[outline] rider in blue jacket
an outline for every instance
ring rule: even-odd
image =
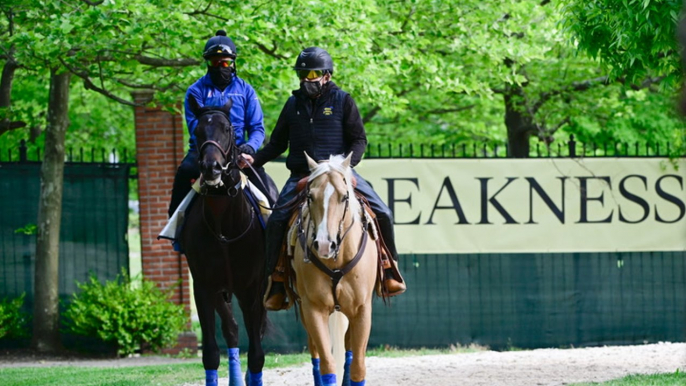
[[[189,96],[193,96],[200,106],[223,106],[230,98],[233,103],[230,113],[230,120],[235,132],[236,144],[242,153],[253,155],[261,146],[265,137],[262,109],[255,91],[251,85],[236,75],[235,61],[236,57],[236,47],[224,30],[218,30],[216,35],[208,40],[204,48],[203,57],[207,62],[207,73],[188,88],[185,99],[185,117],[190,136],[188,152],[178,169],[175,177],[169,209],[170,217],[191,189],[192,181],[200,175],[198,163],[198,147],[195,136],[195,131],[198,121],[188,105]],[[262,168],[255,168],[259,178],[249,169],[242,170],[248,175],[250,181],[260,189],[273,203],[278,195],[278,189],[273,181]],[[260,180],[267,186],[261,185]]]

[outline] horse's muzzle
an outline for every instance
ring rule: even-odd
[[[337,243],[334,241],[328,240],[328,242],[324,242],[320,243],[317,239],[313,243],[314,248],[317,252],[318,256],[323,259],[329,259],[334,257],[337,247]]]

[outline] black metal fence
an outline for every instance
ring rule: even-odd
[[[571,157],[661,157],[686,156],[686,148],[676,147],[669,142],[649,142],[641,143],[615,142],[602,144],[578,142],[572,134],[568,141],[558,141],[548,146],[538,142],[530,148],[529,157],[536,158]],[[366,158],[508,158],[508,143],[486,142],[474,143],[446,144],[382,144],[378,143],[368,144],[365,155]]]
[[[669,142],[629,142],[594,143],[578,142],[572,134],[568,141],[559,141],[547,146],[538,141],[530,148],[529,157],[533,158],[578,157],[680,157],[686,156],[686,146],[678,147]],[[418,144],[368,143],[364,157],[371,159],[378,158],[508,158],[508,143],[489,142],[483,142],[440,144]],[[97,163],[120,163],[135,166],[135,155],[133,151],[126,149],[100,149],[68,148],[65,155],[66,162]],[[14,162],[41,161],[41,153],[40,148],[29,149],[23,139],[17,148],[0,149],[0,162]]]

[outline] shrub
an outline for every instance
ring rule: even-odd
[[[0,299],[0,339],[5,337],[12,338],[18,338],[27,337],[28,335],[26,328],[28,321],[28,316],[20,310],[24,302],[25,293],[22,293],[22,295],[13,299]]]
[[[80,292],[72,296],[72,301],[68,306],[65,314],[67,330],[75,334],[96,337],[105,342],[116,344],[120,355],[132,354],[141,344],[155,352],[174,343],[179,333],[183,331],[187,319],[183,306],[174,304],[169,301],[170,291],[162,292],[152,281],[142,280],[141,285],[134,289],[127,274],[123,273],[115,280],[102,284],[92,275],[87,283],[77,283]]]

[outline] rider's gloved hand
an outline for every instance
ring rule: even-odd
[[[250,145],[246,144],[241,144],[238,148],[241,153],[247,154],[251,156],[253,156],[255,155],[255,151]]]

